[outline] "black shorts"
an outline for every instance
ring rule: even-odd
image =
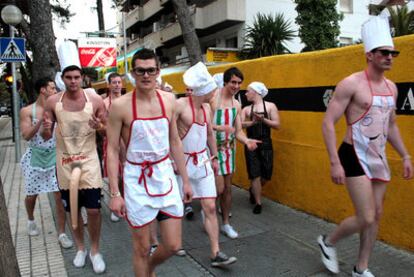
[[[168,215],[160,211],[159,211],[156,217],[156,219],[160,222],[164,220],[166,220],[172,218]]]
[[[360,164],[355,152],[353,145],[349,144],[350,143],[343,142],[339,148],[338,151],[338,155],[341,163],[344,169],[346,178],[347,177],[356,177],[365,175],[365,173]]]
[[[255,150],[250,152],[245,146],[245,154],[248,177],[251,180],[260,177],[267,180],[270,180],[272,176],[273,166],[273,150],[270,144],[268,147],[261,145]]]
[[[83,189],[79,190],[78,195],[78,208],[84,207],[88,209],[100,209],[101,207],[101,188],[95,188],[91,189]],[[69,190],[61,190],[61,196],[64,208],[66,212],[70,212],[70,203]]]

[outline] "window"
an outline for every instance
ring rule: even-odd
[[[340,12],[349,13],[353,13],[353,0],[342,0],[338,1],[340,2]]]
[[[353,39],[348,37],[340,37],[340,45],[341,47],[345,46],[349,46],[349,45],[353,44]]]
[[[225,44],[226,48],[237,48],[237,37],[233,37],[225,40]]]

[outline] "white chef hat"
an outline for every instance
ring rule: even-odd
[[[223,88],[224,86],[223,73],[217,73],[213,75],[213,78],[216,83],[218,87],[219,88]]]
[[[258,94],[263,98],[268,94],[268,90],[264,84],[260,82],[251,82],[248,87],[255,91]]]
[[[158,77],[156,79],[157,84],[160,86],[162,85],[162,79],[161,75],[158,75]]]
[[[388,18],[381,15],[372,17],[367,21],[363,23],[361,32],[364,45],[365,53],[369,52],[376,48],[385,46],[394,47],[393,41],[391,36],[389,23]]]
[[[207,94],[211,92],[217,88],[217,86],[213,78],[208,71],[206,67],[202,62],[198,62],[198,63],[191,67],[184,73],[183,78],[185,85],[193,90],[193,95],[197,96],[201,96]]]

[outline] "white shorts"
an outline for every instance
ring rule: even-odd
[[[180,195],[180,191],[173,169],[171,165],[164,167],[162,174],[171,186],[171,190],[163,196],[149,196],[145,186],[138,182],[141,172],[141,167],[139,166],[126,163],[124,170],[124,196],[126,208],[126,217],[130,226],[134,228],[140,228],[152,222],[160,212],[172,218],[181,218],[183,215],[183,203]],[[151,185],[151,178],[147,177],[147,187]]]
[[[210,174],[206,176],[206,177],[195,180],[196,179],[189,179],[192,189],[193,195],[193,199],[195,199],[216,198],[217,196],[214,174]],[[181,197],[183,197],[183,185],[181,176],[177,175],[177,179],[180,189]]]

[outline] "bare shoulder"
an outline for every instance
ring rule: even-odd
[[[363,80],[363,72],[358,72],[350,75],[341,80],[336,86],[335,89],[335,94],[344,94],[351,95],[355,93],[358,89],[359,86]]]
[[[392,81],[386,78],[385,77],[385,81],[388,86],[391,90],[394,96],[397,96],[398,92],[398,89],[395,83]]]
[[[273,110],[278,110],[276,104],[272,102],[266,101],[265,100],[266,109]]]
[[[31,112],[33,104],[29,104],[31,105],[26,106],[22,108],[21,108],[20,112],[20,116],[23,117],[30,116],[31,114]]]
[[[58,101],[59,101],[62,96],[64,92],[60,92],[55,94],[47,98],[46,102],[46,106],[49,108],[54,108],[54,107]]]
[[[251,109],[251,105],[249,105],[245,106],[242,110],[242,113],[246,113]],[[267,103],[266,105],[267,108]],[[266,103],[268,102],[264,102]]]
[[[131,93],[127,93],[117,98],[112,100],[111,109],[120,109],[128,107],[131,105],[132,97],[133,94]],[[105,100],[108,99],[107,97]]]

